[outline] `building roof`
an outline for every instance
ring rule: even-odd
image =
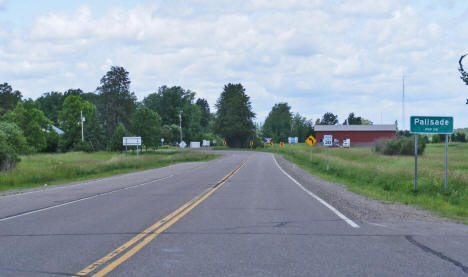
[[[57,127],[53,125],[52,124],[52,128],[58,133],[56,134],[62,135],[60,134],[64,134],[64,131],[63,131]]]
[[[379,124],[377,125],[315,125],[314,130],[317,131],[392,131],[396,132],[397,130],[396,125],[394,124]]]

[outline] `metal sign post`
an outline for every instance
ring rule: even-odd
[[[411,116],[410,121],[410,132],[415,134],[415,166],[414,183],[414,187],[415,191],[417,190],[418,180],[418,163],[417,159],[418,151],[418,134],[445,134],[445,170],[444,187],[444,191],[446,191],[448,186],[448,135],[453,133],[453,128],[454,122],[453,117],[427,116]]]
[[[444,187],[444,191],[447,191],[448,177],[448,134],[446,134],[445,139],[445,178]]]
[[[333,136],[331,135],[324,135],[323,138],[323,144],[326,148],[326,169],[328,172],[329,168],[329,152],[328,148],[333,145]]]
[[[309,160],[312,161],[312,148],[316,142],[316,140],[311,134],[305,141],[307,145],[309,145],[311,147],[310,150],[310,155]]]
[[[138,147],[139,146],[141,146],[141,137],[124,137],[122,138],[123,142],[124,147],[125,145],[126,151],[126,160],[128,164],[128,155],[127,146],[137,146],[137,160],[139,160]]]
[[[417,133],[414,137],[415,145],[415,149],[414,153],[415,159],[414,178],[414,188],[415,192],[417,190],[418,172],[418,137]]]

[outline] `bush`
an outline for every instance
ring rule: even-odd
[[[92,152],[92,148],[90,144],[86,141],[80,141],[74,145],[73,149],[74,151],[89,152],[87,153]]]
[[[386,155],[414,155],[414,136],[412,137],[400,137],[396,139],[384,139],[377,141],[374,150],[379,153]],[[426,146],[426,141],[421,137],[418,141],[418,154],[423,154],[424,150]]]
[[[18,155],[22,153],[27,153],[28,149],[26,141],[20,128],[14,123],[0,122],[0,170],[9,170],[15,167],[15,166],[20,160]]]

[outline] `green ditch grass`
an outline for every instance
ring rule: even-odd
[[[448,181],[448,190],[444,192],[444,166],[445,144],[428,144],[423,155],[418,157],[418,190],[414,192],[414,156],[385,156],[374,152],[368,148],[329,148],[329,161],[330,169],[326,172],[326,148],[312,147],[312,159],[310,159],[311,148],[304,144],[267,147],[262,151],[277,153],[311,173],[324,179],[346,185],[349,190],[375,199],[412,205],[432,211],[441,216],[451,218],[468,225],[468,143],[453,143],[449,145],[448,162],[449,166]]]
[[[78,181],[104,177],[131,172],[162,167],[183,162],[208,161],[220,156],[218,155],[198,152],[186,151],[173,151],[171,152],[144,152],[139,155],[139,161],[134,153],[128,154],[128,163],[125,153],[105,152],[88,153],[78,152],[72,152],[60,154],[38,154],[23,156],[15,169],[8,172],[0,172],[0,191],[15,189],[22,189],[40,186],[68,183]]]

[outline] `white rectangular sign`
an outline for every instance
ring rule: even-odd
[[[210,141],[208,140],[203,140],[202,145],[204,147],[209,147],[210,145]]]
[[[123,145],[130,146],[141,146],[141,137],[123,137]]]
[[[200,142],[190,142],[190,148],[200,148]]]
[[[326,146],[332,146],[333,144],[333,139],[332,135],[324,135],[323,140],[323,145]]]

